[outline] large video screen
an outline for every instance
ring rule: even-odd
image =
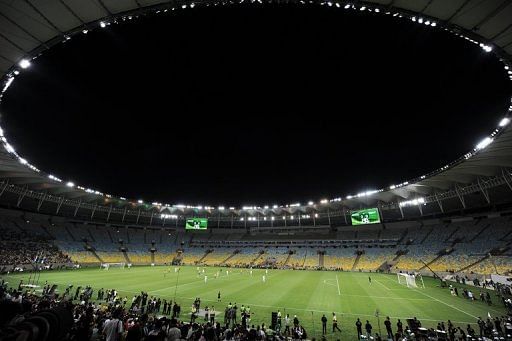
[[[355,226],[355,225],[376,224],[381,222],[378,208],[368,208],[370,209],[365,209],[351,212],[351,224]]]
[[[192,219],[187,219],[186,222],[185,229],[188,230],[206,230],[207,228],[208,223],[208,219],[204,218],[190,218]]]

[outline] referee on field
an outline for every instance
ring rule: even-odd
[[[335,330],[338,330],[340,333],[341,331],[338,326],[337,322],[337,318],[335,313],[333,311],[332,316],[333,314],[332,321],[333,325],[332,330],[334,334]]]

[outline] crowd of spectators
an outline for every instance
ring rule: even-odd
[[[119,295],[116,289],[99,289],[95,296],[91,286],[73,288],[70,284],[62,295],[55,292],[56,285],[45,283],[42,294],[38,295],[21,282],[17,288],[10,288],[2,281],[0,285],[0,340],[6,339],[15,330],[12,326],[23,322],[25,318],[35,313],[61,306],[72,318],[72,324],[65,336],[66,340],[118,341],[122,340],[131,341],[153,340],[164,341],[187,340],[211,341],[230,340],[291,340],[308,339],[308,334],[296,315],[292,317],[278,315],[278,323],[276,328],[270,329],[264,324],[252,325],[250,308],[229,303],[224,311],[225,317],[212,315],[213,307],[201,309],[200,299],[196,298],[191,313],[180,314],[181,308],[177,302],[164,300],[141,292],[130,299]],[[364,322],[357,319],[356,324],[358,338],[362,340],[393,340],[397,341],[414,340],[477,340],[483,337],[494,339],[512,334],[512,320],[510,315],[480,318],[473,324],[455,326],[450,320],[438,323],[436,328],[422,328],[421,321],[415,318],[405,321],[392,321],[388,316],[384,320],[384,330],[381,336],[369,321]],[[339,322],[333,318],[333,324]],[[339,333],[342,340],[343,331]]]
[[[15,231],[8,229],[0,228],[0,248],[2,251],[0,254],[0,273],[12,272],[17,270],[21,271],[25,270],[29,266],[36,265],[43,268],[47,268],[55,264],[62,264],[71,263],[71,259],[61,251],[46,238],[37,234],[32,234],[22,231]]]
[[[57,307],[63,307],[73,319],[73,324],[66,336],[66,340],[117,341],[121,340],[132,341],[137,340],[143,341],[156,340],[160,341],[193,340],[285,340],[285,336],[277,335],[264,325],[243,325],[231,320],[226,324],[208,319],[203,322],[194,314],[186,315],[185,319],[181,321],[179,313],[180,309],[169,309],[164,313],[172,313],[172,316],[161,316],[160,311],[160,306],[156,297],[149,297],[144,291],[132,298],[131,303],[124,297],[119,296],[114,288],[100,294],[105,299],[100,301],[92,301],[93,293],[90,287],[80,288],[73,290],[69,286],[63,295],[58,295],[50,284],[45,284],[42,295],[37,295],[29,289],[24,289],[23,282],[16,288],[10,288],[2,281],[0,288],[0,340],[8,339],[8,335],[13,333],[12,324],[20,323],[27,317],[37,312]],[[305,329],[297,325],[292,334],[298,336],[295,329],[302,334],[297,339],[306,339]],[[171,302],[166,302],[167,307],[171,306]],[[175,301],[173,307],[179,306]]]

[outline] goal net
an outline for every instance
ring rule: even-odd
[[[101,268],[105,270],[107,270],[111,267],[116,268],[124,268],[126,264],[127,263],[102,263],[100,267]]]
[[[422,278],[420,274],[397,273],[398,283],[404,285],[404,284],[408,287],[418,288],[417,279],[420,280],[420,284],[424,289],[424,286]]]

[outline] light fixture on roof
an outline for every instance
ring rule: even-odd
[[[22,59],[18,64],[22,69],[25,69],[31,66],[31,64],[30,60],[26,59]]]
[[[503,127],[509,124],[510,123],[510,119],[507,117],[503,118],[499,123],[499,127]]]
[[[144,203],[143,202],[143,200],[139,199],[137,202],[140,204]]]
[[[70,181],[66,183],[66,186],[69,187],[73,187],[76,185],[72,182]]]
[[[100,23],[100,27],[103,28],[107,27],[106,26],[106,23],[102,21]]]
[[[485,148],[494,141],[493,140],[493,139],[489,137],[487,137],[485,138],[477,144],[475,148],[476,150],[480,150]]]
[[[309,201],[308,204],[310,206],[314,205],[314,202],[313,201]]]
[[[87,31],[89,30],[86,29],[82,30],[83,35],[84,34],[87,34],[89,32]]]

